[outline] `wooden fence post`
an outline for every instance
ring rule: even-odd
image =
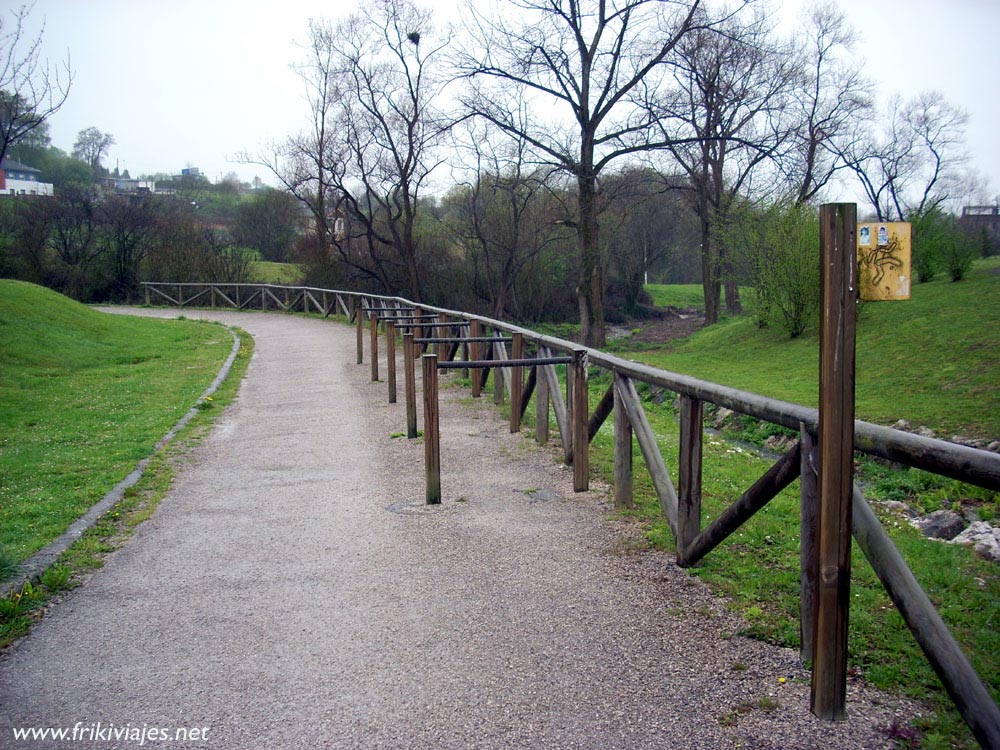
[[[448,330],[445,324],[447,321],[447,315],[443,314],[438,314],[437,321],[438,325],[434,335],[439,338],[443,338],[447,337]],[[435,346],[435,351],[438,359],[443,361],[446,357],[447,349],[446,344],[438,342]]]
[[[148,285],[144,286],[145,304],[147,307],[151,305],[150,289]]]
[[[373,307],[370,311],[370,347],[371,369],[371,381],[376,383],[379,379],[378,354],[378,324],[379,320],[377,311]]]
[[[357,364],[363,364],[363,324],[364,314],[363,307],[359,298],[355,310],[356,328],[357,350]]]
[[[703,427],[703,401],[682,394],[680,398],[680,429],[677,538],[678,557],[682,557],[684,551],[698,535],[701,529],[701,498]]]
[[[619,508],[631,508],[634,503],[633,474],[633,436],[632,427],[619,388],[613,384],[614,402],[614,462],[615,506]],[[613,373],[614,380],[620,380],[622,376],[617,373]]]
[[[387,369],[388,399],[390,404],[395,404],[397,401],[396,376],[396,332],[395,325],[392,321],[387,319],[385,324],[385,328],[387,356]]]
[[[817,516],[818,584],[815,619],[813,670],[811,688],[811,709],[820,719],[839,720],[846,716],[847,649],[850,583],[851,512],[853,477],[855,353],[857,284],[856,245],[856,204],[823,204],[820,209],[821,316],[820,325],[819,473],[819,504]]]
[[[501,367],[493,367],[491,370],[494,382],[494,404],[498,406],[503,404],[504,400],[504,375]],[[499,360],[504,358],[500,355],[500,351],[503,345],[502,343],[493,344],[493,360]],[[494,331],[494,336],[502,335],[502,332]]]
[[[549,401],[548,382],[544,376],[543,365],[536,365],[535,420],[535,432],[536,442],[540,445],[547,444],[549,436]],[[542,350],[540,349],[537,356],[542,357]]]
[[[429,332],[422,322],[417,321],[417,326],[414,330],[415,338],[421,338],[430,337]],[[422,344],[418,346],[415,345],[414,352],[414,357],[419,358],[423,352],[427,350],[427,344]],[[420,316],[424,315],[424,310],[417,306],[414,311],[414,316]]]
[[[572,391],[573,415],[572,419],[574,491],[581,492],[589,489],[589,394],[586,350],[578,349],[573,351],[573,361],[571,367],[573,374],[573,387]]]
[[[437,356],[433,354],[426,354],[422,356],[423,370],[424,432],[426,493],[425,494],[426,504],[441,504],[439,414]]]
[[[404,333],[403,337],[404,343],[404,368],[405,390],[407,422],[407,439],[414,439],[418,437],[415,385],[415,361],[414,352],[415,348],[413,331]]]
[[[483,371],[479,368],[473,368],[470,373],[471,381],[472,397],[477,398],[481,397],[482,385],[482,375]],[[470,360],[482,360],[482,344],[475,341],[471,343]],[[473,319],[470,325],[470,337],[474,338],[478,338],[482,336],[482,329],[479,320]]]
[[[573,451],[575,440],[574,401],[574,381],[575,367],[571,364],[566,366],[565,402],[568,428],[567,433],[569,445],[567,447],[567,464],[571,466],[574,460],[573,455]]]
[[[515,433],[520,431],[522,409],[523,381],[523,368],[518,366],[510,368],[511,379],[510,396],[510,432]],[[511,349],[511,359],[517,360],[523,358],[523,337],[521,333],[516,332],[512,334]]]
[[[800,470],[800,657],[803,662],[809,662],[813,659],[814,637],[814,622],[818,576],[818,554],[816,548],[816,517],[818,501],[817,473],[818,459],[815,437],[804,425],[800,425],[800,440],[802,447]]]

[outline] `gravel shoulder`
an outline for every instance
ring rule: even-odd
[[[23,639],[0,657],[0,748],[42,747],[37,741],[15,742],[11,728],[92,726],[208,727],[207,739],[153,746],[225,748],[891,748],[881,728],[910,721],[918,707],[855,682],[849,686],[848,721],[821,723],[808,712],[808,676],[793,653],[738,636],[745,623],[667,555],[643,549],[638,531],[612,517],[607,491],[573,494],[571,476],[551,448],[538,448],[527,436],[513,435],[492,405],[454,387],[442,387],[442,506],[423,506],[423,445],[391,435],[405,431],[404,402],[389,406],[384,383],[370,383],[369,367],[355,365],[353,328],[324,321],[281,315],[184,311],[240,326],[255,336],[256,349],[239,397],[189,458],[158,510],[86,585],[68,595]],[[43,747],[135,747],[137,742],[50,742]]]

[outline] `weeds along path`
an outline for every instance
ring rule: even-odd
[[[573,494],[570,474],[526,437],[509,435],[506,421],[487,403],[473,403],[461,389],[442,389],[443,506],[423,507],[423,445],[390,436],[406,430],[404,404],[388,405],[384,383],[371,383],[369,367],[355,365],[354,330],[337,323],[284,315],[187,312],[245,328],[257,343],[239,398],[190,456],[156,514],[81,588],[69,594],[23,639],[0,658],[0,748],[39,747],[38,741],[15,741],[11,727],[154,728],[208,728],[207,740],[169,743],[173,747],[244,748],[823,748],[892,747],[881,728],[910,719],[913,707],[852,684],[846,723],[816,721],[808,712],[808,684],[794,654],[735,635],[745,625],[665,555],[646,551],[626,522],[612,520],[601,492]],[[45,747],[136,747],[98,734],[100,742],[49,742]]]

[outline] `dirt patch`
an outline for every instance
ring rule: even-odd
[[[704,315],[698,310],[693,308],[682,310],[669,308],[657,310],[657,317],[628,320],[624,325],[612,328],[609,332],[610,339],[630,337],[632,341],[647,344],[663,344],[679,339],[685,338],[704,326]]]

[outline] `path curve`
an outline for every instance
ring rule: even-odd
[[[207,728],[207,740],[145,743],[149,746],[231,749],[358,748],[891,748],[880,728],[912,719],[914,707],[852,683],[846,723],[821,723],[808,713],[808,683],[794,653],[733,635],[745,625],[666,555],[638,550],[626,524],[610,520],[602,492],[573,494],[570,473],[525,437],[509,434],[506,423],[489,403],[474,403],[456,388],[443,388],[441,425],[444,504],[432,510],[423,506],[422,446],[391,435],[405,431],[404,404],[388,405],[384,383],[370,383],[369,367],[355,365],[354,330],[338,323],[277,314],[185,312],[186,317],[207,317],[244,328],[256,338],[255,352],[238,398],[191,456],[157,511],[85,586],[67,595],[31,632],[0,657],[0,748],[135,748],[138,742],[107,740],[109,724],[116,730]],[[15,742],[11,728],[75,727],[102,741]],[[168,317],[173,311],[140,311]]]

